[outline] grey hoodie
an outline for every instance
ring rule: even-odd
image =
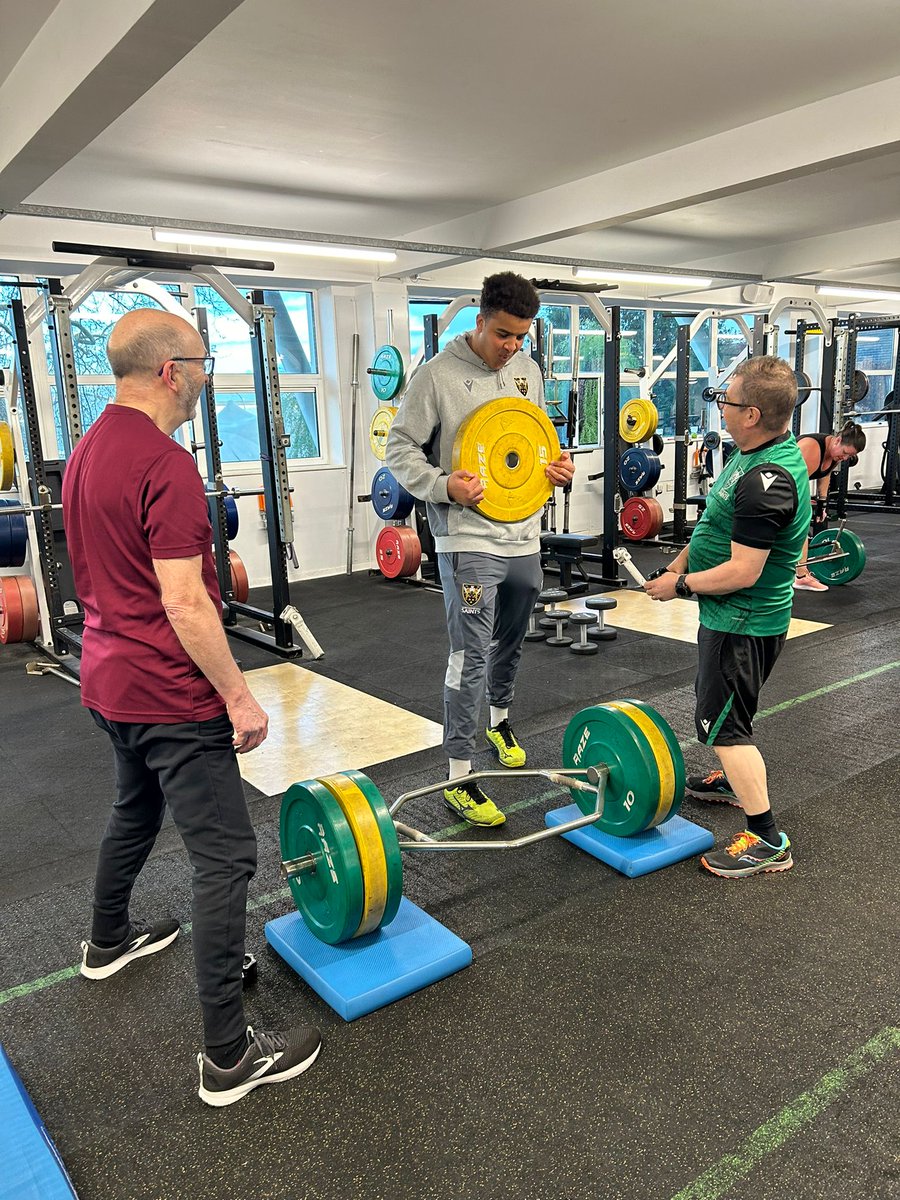
[[[474,509],[448,500],[447,479],[453,470],[452,457],[454,440],[459,426],[472,411],[491,400],[504,396],[523,397],[545,410],[542,374],[532,358],[519,350],[499,370],[492,370],[469,346],[464,333],[453,339],[442,352],[419,366],[406,388],[387,440],[385,463],[399,482],[416,498],[426,501],[429,523],[437,552],[480,552],[509,558],[539,552],[541,511],[520,522],[498,522],[483,516]]]

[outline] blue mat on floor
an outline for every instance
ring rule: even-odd
[[[677,815],[657,827],[627,838],[622,838],[602,832],[590,824],[560,836],[629,877],[635,877],[649,873],[703,852],[714,845],[714,838],[711,832]],[[546,813],[545,818],[546,826],[557,826],[576,819],[581,815],[580,809],[574,804]]]
[[[469,965],[472,960],[471,947],[404,896],[395,919],[389,925],[361,938],[335,946],[321,942],[307,928],[299,912],[290,913],[267,923],[265,930],[267,942],[344,1020],[351,1021],[425,987]]]
[[[29,1095],[13,1067],[4,1049],[0,1045],[0,1200],[71,1200],[76,1194],[61,1159],[34,1106]]]

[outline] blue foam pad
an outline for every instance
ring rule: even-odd
[[[0,1171],[0,1200],[71,1200],[76,1194],[60,1157],[25,1088],[14,1069],[4,1049],[0,1046]]]
[[[335,946],[323,943],[308,930],[299,912],[293,912],[267,923],[265,929],[267,941],[304,980],[346,1021],[351,1021],[425,987],[469,965],[473,958],[471,947],[404,896],[396,917],[389,925],[361,938]]]
[[[560,836],[629,877],[634,877],[646,874],[683,860],[711,848],[715,840],[711,832],[675,814],[658,827],[627,838],[611,835],[588,825]],[[556,826],[577,819],[582,811],[574,804],[546,813],[545,819],[546,826]]]

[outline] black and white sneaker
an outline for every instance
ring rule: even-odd
[[[80,973],[89,979],[104,979],[114,974],[135,959],[161,951],[171,944],[177,937],[180,931],[179,923],[171,918],[152,924],[132,922],[128,937],[119,945],[109,948],[101,948],[88,941],[81,942],[83,955]]]
[[[247,1028],[248,1049],[238,1063],[230,1069],[219,1068],[205,1053],[198,1053],[197,1060],[200,1072],[199,1098],[211,1106],[227,1106],[241,1099],[257,1086],[284,1081],[296,1077],[313,1064],[321,1048],[321,1036],[318,1030],[309,1026],[299,1026],[288,1031],[255,1033],[251,1026]]]

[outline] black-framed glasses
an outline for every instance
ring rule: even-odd
[[[726,399],[727,394],[725,390],[708,388],[704,393],[704,399],[710,402],[714,400],[721,413],[726,406],[741,408],[758,408],[758,406],[739,403]]]
[[[203,364],[203,371],[208,376],[213,374],[215,360],[215,356],[210,355],[208,356],[193,356],[173,357],[165,361],[178,363],[187,362],[198,362]],[[158,376],[162,376],[166,363],[164,363],[158,370]]]

